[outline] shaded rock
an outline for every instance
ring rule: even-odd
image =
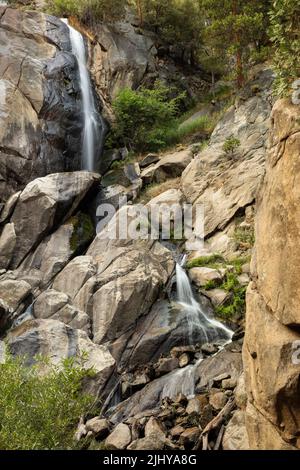
[[[182,433],[181,434],[179,440],[180,444],[184,446],[185,448],[189,448],[193,447],[196,443],[200,435],[200,431],[199,427],[193,427],[187,429]]]
[[[106,448],[111,449],[125,449],[131,442],[131,432],[129,426],[123,423],[119,423],[115,428],[111,434],[106,438],[105,443]]]
[[[21,192],[21,191],[18,192],[13,194],[7,201],[1,213],[0,214],[0,224],[1,224],[7,221],[11,216],[13,212],[17,202],[20,196]]]
[[[185,151],[176,152],[172,154],[168,154],[163,156],[156,164],[150,166],[143,170],[141,175],[144,182],[144,184],[161,183],[165,181],[169,178],[175,178],[181,175],[184,170],[192,160],[193,156],[191,150],[183,150]]]
[[[29,295],[31,291],[31,286],[26,282],[22,280],[4,280],[0,282],[0,300],[6,304],[11,311],[11,312],[15,312],[22,303]]]
[[[140,168],[144,169],[145,168],[153,164],[157,163],[160,159],[158,155],[156,154],[149,154],[145,157],[139,162]]]
[[[9,318],[10,316],[10,309],[8,305],[1,299],[0,300],[0,333],[1,333],[5,330],[8,325]]]
[[[245,415],[244,411],[236,410],[231,419],[227,425],[224,434],[223,438],[222,443],[223,450],[249,450],[249,443],[248,436],[245,423]]]
[[[159,360],[159,361],[155,366],[155,370],[156,376],[159,376],[170,372],[178,368],[179,366],[179,362],[177,358],[163,358]]]
[[[224,379],[222,382],[222,388],[225,390],[234,390],[237,385],[237,381],[238,380],[229,378],[230,379]]]
[[[5,225],[0,237],[0,268],[7,269],[11,261],[16,244],[17,237],[16,236],[14,225],[13,223],[9,223]]]

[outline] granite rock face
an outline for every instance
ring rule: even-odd
[[[252,264],[252,273],[253,281],[249,287],[247,297],[247,323],[244,350],[245,373],[248,402],[246,413],[246,421],[251,448],[266,449],[287,449],[300,448],[299,437],[300,416],[299,389],[300,366],[298,353],[300,341],[299,328],[300,323],[299,304],[299,261],[300,257],[299,244],[299,161],[300,147],[299,106],[291,104],[288,100],[279,100],[274,106],[271,119],[270,149],[268,153],[266,174],[258,200],[256,223],[256,238],[255,253]]]

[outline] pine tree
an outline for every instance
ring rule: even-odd
[[[246,71],[246,66],[250,56],[250,46],[259,43],[264,33],[265,10],[267,1],[247,0],[199,0],[199,2],[206,20],[205,37],[206,43],[210,46],[217,56],[221,57],[225,55],[235,57],[235,74],[238,87],[240,87],[244,84]]]

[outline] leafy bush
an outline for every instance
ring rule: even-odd
[[[185,93],[180,94],[174,98],[169,98],[170,89],[157,81],[153,89],[142,88],[136,91],[127,88],[122,90],[113,102],[113,106],[116,120],[110,138],[110,146],[117,145],[125,146],[133,150],[142,152],[149,150],[155,151],[165,146],[170,136],[170,131],[176,127],[176,118],[181,100],[185,97]]]
[[[63,361],[60,367],[52,365],[46,359],[38,358],[35,366],[27,367],[25,358],[14,358],[7,354],[5,363],[0,365],[0,450],[39,450],[70,449],[74,447],[73,436],[80,417],[85,413],[93,401],[92,397],[82,393],[82,381],[85,377],[94,375],[94,370],[84,368],[87,357],[83,356],[80,360],[70,359]],[[46,367],[47,373],[40,372]]]
[[[275,91],[277,95],[282,96],[286,95],[293,81],[300,77],[300,5],[298,0],[274,0],[273,7],[269,14],[271,26],[270,29],[270,37],[274,47],[274,53],[273,60],[277,76],[275,82]]]
[[[230,273],[232,272],[226,274],[225,282],[219,287],[225,290],[231,294],[230,298],[225,304],[220,306],[216,308],[217,315],[225,319],[230,319],[239,317],[245,314],[246,306],[246,287],[239,284],[236,273]]]
[[[229,155],[233,156],[235,152],[240,145],[240,141],[232,135],[230,137],[225,140],[223,147],[224,152],[228,155]]]

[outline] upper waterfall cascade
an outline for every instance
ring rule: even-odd
[[[63,19],[64,23],[68,26],[70,33],[70,39],[73,53],[77,60],[79,72],[82,97],[84,122],[82,145],[82,169],[89,171],[97,171],[97,160],[100,156],[103,148],[105,131],[105,124],[103,119],[96,107],[92,84],[87,64],[87,57],[84,39],[81,33],[71,26],[69,24],[67,19]]]

